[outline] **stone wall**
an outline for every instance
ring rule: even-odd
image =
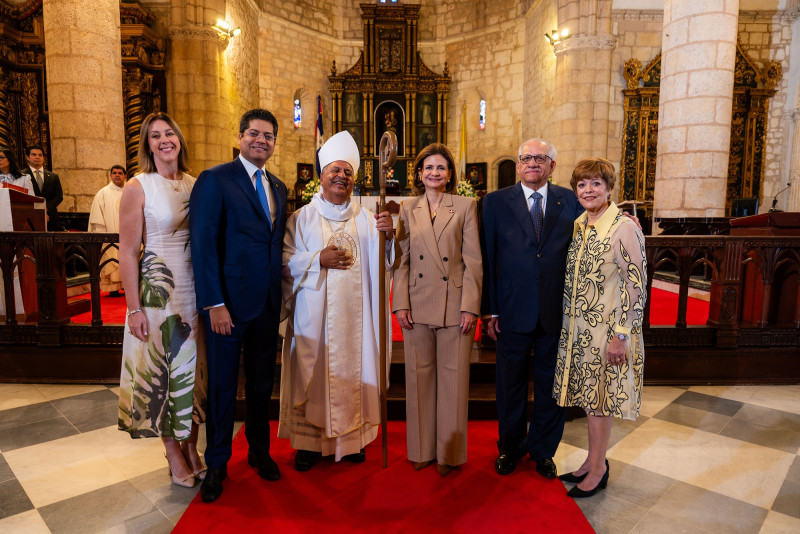
[[[525,47],[523,99],[524,111],[521,116],[521,130],[519,139],[511,152],[516,160],[518,146],[521,142],[530,138],[541,138],[552,142],[552,127],[554,120],[555,92],[566,88],[556,88],[556,56],[551,45],[543,37],[557,27],[557,8],[554,2],[535,1],[525,16]]]

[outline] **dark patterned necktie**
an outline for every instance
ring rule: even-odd
[[[538,192],[534,192],[532,195],[533,201],[530,209],[530,213],[534,229],[537,242],[539,241],[540,236],[543,223],[543,215],[541,203],[542,195]]]

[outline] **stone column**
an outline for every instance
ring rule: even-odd
[[[658,143],[654,201],[654,217],[683,217],[724,216],[728,166],[739,0],[708,0],[693,2],[682,0],[665,0],[663,25]]]
[[[791,157],[789,177],[789,181],[779,183],[775,193],[779,192],[784,188],[786,183],[790,183],[791,187],[778,198],[778,202],[776,208],[786,211],[796,212],[800,211],[800,108],[797,108],[792,111],[793,127],[793,133]],[[764,203],[769,202],[771,206],[772,197],[764,199]]]
[[[107,183],[108,169],[114,164],[124,164],[125,152],[120,40],[120,13],[118,0],[95,0],[89,9],[83,0],[43,0],[43,11],[50,131],[53,171],[59,174],[64,192],[64,199],[58,211],[89,211],[94,194]]]
[[[550,140],[558,151],[558,164],[555,174],[556,183],[568,187],[572,171],[578,160],[591,156],[607,157],[610,98],[612,52],[616,44],[616,39],[611,33],[611,0],[584,3],[576,0],[560,0],[558,10],[558,30],[569,30],[569,38],[556,42],[554,46],[556,57],[556,72],[554,100],[553,132]]]
[[[173,1],[169,35],[172,46],[167,65],[169,112],[181,128],[190,147],[190,172],[195,175],[210,167],[232,159],[231,147],[236,133],[228,128],[228,104],[222,99],[225,68],[223,53],[229,42],[228,38],[214,29],[217,19],[225,19],[225,0],[197,0]]]

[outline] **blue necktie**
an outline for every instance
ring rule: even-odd
[[[543,215],[541,203],[542,195],[538,192],[534,192],[532,195],[533,201],[531,206],[530,213],[534,229],[537,242],[539,241],[540,236],[543,223]]]
[[[272,229],[271,217],[270,212],[269,206],[264,187],[262,181],[261,174],[261,170],[257,168],[256,175],[256,190],[259,201],[266,215],[270,230]]]

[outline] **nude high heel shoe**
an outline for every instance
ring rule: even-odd
[[[171,476],[173,485],[174,484],[182,487],[193,488],[196,482],[195,473],[192,473],[183,478],[178,478],[173,472],[171,468],[171,464],[169,463],[169,459],[165,454],[165,458],[168,463],[168,468],[169,476]]]

